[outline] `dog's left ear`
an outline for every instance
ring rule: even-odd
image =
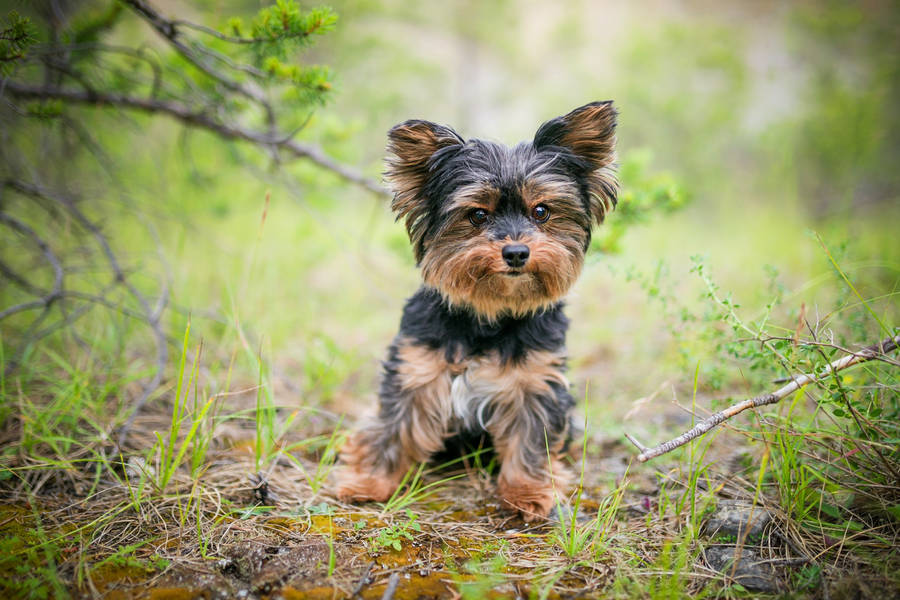
[[[540,150],[554,147],[567,150],[574,158],[573,164],[579,175],[585,177],[590,201],[591,212],[598,223],[602,222],[606,214],[614,208],[617,200],[618,184],[614,170],[616,157],[615,153],[617,112],[611,101],[591,103],[576,109],[564,116],[553,119],[543,124],[536,133],[533,144],[536,149]]]

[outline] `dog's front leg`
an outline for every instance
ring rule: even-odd
[[[341,458],[345,465],[339,476],[337,496],[344,501],[385,501],[392,495],[411,466],[427,460],[443,446],[451,416],[450,394],[451,372],[442,350],[434,350],[399,337],[390,348],[384,366],[378,414],[351,437],[341,450]]]
[[[496,394],[487,428],[492,437],[501,466],[498,482],[498,494],[504,506],[519,512],[526,521],[548,516],[556,499],[556,494],[565,494],[572,475],[561,459],[569,432],[570,412],[574,404],[561,369],[553,362],[536,361],[532,359],[520,367],[516,375],[508,374],[498,380],[509,386]]]

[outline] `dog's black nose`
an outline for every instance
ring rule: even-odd
[[[513,268],[519,268],[525,265],[530,255],[530,251],[528,246],[521,244],[511,244],[503,247],[502,251],[502,255],[507,264]]]

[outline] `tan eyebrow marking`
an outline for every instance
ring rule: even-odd
[[[461,208],[482,208],[489,211],[495,210],[500,198],[500,191],[496,187],[482,183],[477,183],[465,186],[456,191],[451,202],[444,208],[442,212],[447,213],[453,210]]]
[[[573,210],[580,207],[580,201],[577,194],[577,189],[573,183],[567,180],[546,178],[542,181],[536,181],[532,179],[527,180],[521,185],[519,190],[525,205],[529,212],[538,204],[547,204],[551,206]]]

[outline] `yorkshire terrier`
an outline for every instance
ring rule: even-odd
[[[555,503],[554,490],[563,490],[572,477],[561,460],[575,427],[571,413],[575,404],[565,373],[565,337],[568,326],[562,300],[579,275],[591,237],[591,227],[616,206],[618,184],[614,173],[616,112],[611,101],[590,103],[541,125],[533,140],[511,148],[481,139],[465,140],[450,128],[423,120],[409,120],[390,129],[386,178],[394,194],[392,209],[405,223],[424,284],[405,304],[399,331],[384,362],[378,414],[351,437],[340,452],[344,464],[336,493],[343,501],[387,501],[412,465],[429,460],[454,438],[474,433],[489,436],[500,464],[497,492],[503,506],[519,512],[526,521],[548,516]]]

